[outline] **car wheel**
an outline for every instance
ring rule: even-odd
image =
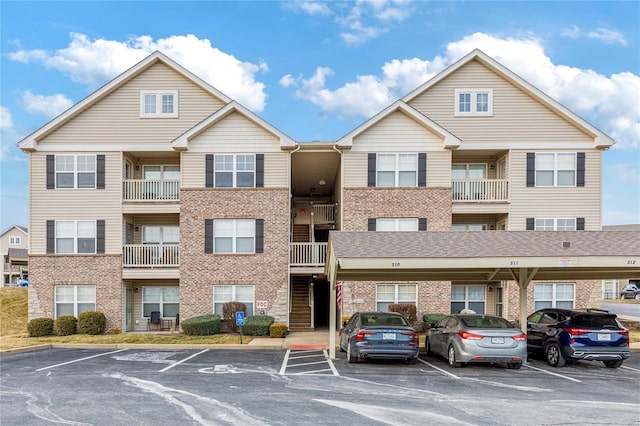
[[[517,370],[521,368],[522,366],[522,362],[518,361],[516,362],[512,362],[507,364],[507,368],[509,369],[513,369]]]
[[[448,355],[447,360],[448,358],[448,363],[451,367],[455,367],[456,368],[461,367],[462,363],[457,361],[456,356],[455,349],[453,345],[450,345],[448,349]]]
[[[430,356],[433,355],[433,352],[432,352],[430,343],[428,339],[426,339],[425,342],[425,349],[426,355]]]
[[[557,367],[562,367],[565,365],[566,361],[561,351],[559,344],[555,342],[550,342],[552,343],[547,344],[545,351],[548,362],[550,366]]]
[[[416,365],[417,363],[417,358],[408,358],[406,361],[407,364],[410,365]]]
[[[609,368],[617,368],[621,366],[623,362],[623,360],[606,360],[608,361],[603,361],[604,365]]]
[[[357,363],[358,361],[358,357],[353,354],[352,350],[352,346],[350,341],[348,342],[347,351],[347,358],[349,363]]]

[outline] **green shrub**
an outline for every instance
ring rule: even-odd
[[[220,333],[221,327],[221,319],[219,315],[215,314],[208,314],[200,316],[187,319],[188,320],[181,321],[180,325],[185,335],[197,335],[201,336],[206,335],[211,335]]]
[[[432,313],[430,314],[424,314],[423,317],[423,322],[425,327],[429,328],[433,327],[436,323],[446,316],[446,314],[438,313]]]
[[[231,301],[223,304],[222,309],[222,318],[225,320],[230,320],[226,322],[228,323],[229,331],[234,332],[238,332],[238,328],[235,318],[236,312],[240,311],[244,312],[246,317],[246,304],[236,301]]]
[[[402,314],[409,323],[411,327],[417,320],[417,312],[415,304],[405,303],[399,303],[397,304],[390,304],[388,308],[388,312],[396,312]]]
[[[76,334],[77,330],[77,319],[73,316],[70,315],[66,316],[61,316],[55,320],[55,331],[58,336],[64,336]]]
[[[245,324],[242,329],[243,333],[248,336],[270,336],[269,330],[270,326],[274,323],[274,318],[270,316],[264,315],[258,315],[256,316],[250,316],[245,319]]]
[[[282,338],[288,330],[288,326],[286,324],[280,323],[275,323],[270,325],[269,330],[269,335],[274,338]]]
[[[29,337],[40,337],[49,335],[53,335],[54,320],[50,318],[35,318],[27,323],[27,329]]]
[[[96,335],[103,334],[106,329],[106,317],[103,312],[93,311],[86,311],[79,314],[78,317],[78,327],[79,331],[83,334]]]

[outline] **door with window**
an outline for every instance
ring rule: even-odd
[[[479,195],[484,193],[484,181],[487,177],[487,165],[478,163],[479,164],[452,164],[451,175],[454,199],[466,199],[475,198],[480,199]]]

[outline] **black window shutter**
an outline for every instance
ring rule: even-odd
[[[427,229],[427,218],[419,218],[418,226],[418,230],[421,231],[426,231]]]
[[[376,185],[376,154],[374,153],[369,153],[368,156],[368,181],[367,186],[370,187],[375,187]]]
[[[105,189],[105,155],[97,155],[96,162],[97,171],[96,178],[96,189]]]
[[[213,231],[213,219],[205,219],[205,253],[213,253],[213,242],[214,238]]]
[[[264,219],[256,219],[255,224],[255,253],[264,253]]]
[[[96,250],[97,253],[105,253],[105,220],[97,220],[96,229],[97,233]]]
[[[418,187],[426,187],[427,167],[427,153],[418,153]]]
[[[256,188],[260,188],[264,187],[264,154],[256,154]]]
[[[46,155],[46,189],[55,189],[55,155]]]
[[[579,216],[576,220],[576,229],[579,230],[584,231],[585,229],[585,218],[580,218]]]
[[[207,154],[205,158],[205,187],[210,188],[214,186],[214,154]]]
[[[51,220],[46,220],[46,254],[55,254],[55,221]]]
[[[526,218],[526,230],[535,230],[535,218]]]
[[[376,218],[368,218],[368,231],[376,231]]]
[[[526,168],[526,187],[535,187],[535,153],[527,153],[526,156],[527,161]]]
[[[577,187],[585,187],[585,152],[577,152],[577,158],[576,183]]]

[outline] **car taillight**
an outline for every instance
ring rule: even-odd
[[[525,341],[527,337],[526,334],[523,333],[519,335],[512,336],[512,339],[518,341]]]
[[[366,335],[375,334],[375,332],[373,331],[368,331],[360,330],[355,337],[355,340],[360,341],[365,341],[366,339]]]
[[[566,327],[562,330],[573,336],[588,334],[592,331],[587,329],[582,329],[570,327]]]
[[[628,344],[630,340],[630,334],[628,329],[624,329],[618,331],[620,335],[622,335],[624,340],[626,340]]]
[[[408,331],[406,332],[401,332],[402,335],[408,335],[412,336],[411,338],[411,342],[414,343],[418,343],[419,341],[419,337],[417,332],[413,331],[414,332]]]
[[[460,331],[457,333],[461,338],[465,339],[472,340],[479,340],[484,338],[484,336],[464,331]]]

